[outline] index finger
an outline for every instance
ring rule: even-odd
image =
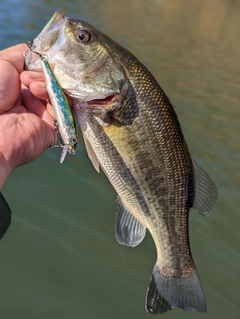
[[[0,52],[0,75],[1,73],[0,82],[0,114],[12,108],[15,104],[19,97],[21,88],[19,75],[22,71],[24,66],[24,58],[23,53],[26,49],[27,46],[24,44],[20,44],[1,51]]]
[[[0,60],[5,61],[6,61],[12,64],[18,72],[19,74],[23,71],[24,65],[24,58],[23,54],[28,48],[26,44],[19,44],[0,51]]]

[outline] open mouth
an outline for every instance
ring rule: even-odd
[[[115,95],[110,95],[102,99],[97,99],[91,100],[86,102],[88,106],[92,107],[105,106],[110,104],[115,101]]]

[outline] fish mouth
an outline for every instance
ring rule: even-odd
[[[86,100],[84,102],[85,106],[91,108],[100,109],[98,110],[104,109],[109,111],[117,109],[121,107],[121,104],[124,98],[126,97],[128,89],[128,85],[127,80],[123,85],[121,89],[119,94],[110,94],[100,98],[98,96],[96,99]]]
[[[100,99],[95,99],[87,101],[85,101],[86,105],[89,107],[105,107],[103,108],[109,107],[107,108],[111,107],[112,104],[114,104],[114,102],[118,100],[119,95],[110,95]]]

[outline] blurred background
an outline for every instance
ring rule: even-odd
[[[213,179],[218,187],[219,197],[216,207],[208,219],[192,211],[190,215],[190,234],[192,251],[206,295],[208,306],[208,314],[188,314],[177,308],[165,314],[163,318],[180,319],[197,318],[211,319],[240,318],[240,278],[239,274],[240,264],[239,214],[240,200],[240,142],[239,133],[240,111],[240,1],[235,0],[148,0],[124,0],[118,1],[102,0],[39,0],[34,2],[29,0],[0,0],[0,49],[22,42],[33,41],[56,10],[62,10],[70,17],[86,20],[102,30],[131,51],[149,68],[171,100],[175,107],[193,158],[199,162]],[[115,240],[114,227],[116,204],[116,194],[104,175],[95,171],[86,154],[81,137],[76,156],[67,156],[63,165],[59,164],[61,150],[55,149],[48,150],[35,162],[17,169],[12,173],[3,190],[13,212],[11,227],[0,243],[0,307],[1,319],[23,318],[28,319],[49,318],[53,319],[78,318],[145,319],[151,316],[145,312],[144,305],[145,295],[156,256],[154,244],[149,233],[141,245],[135,249],[120,246]]]

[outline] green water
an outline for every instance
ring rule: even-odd
[[[81,18],[95,25],[133,52],[153,73],[175,106],[192,156],[205,168],[217,185],[219,192],[219,200],[211,216],[206,219],[192,211],[190,219],[190,231],[192,251],[206,295],[208,306],[208,314],[191,314],[175,309],[165,314],[164,318],[179,319],[186,318],[211,319],[240,318],[240,247],[239,231],[240,183],[240,140],[239,136],[240,104],[240,1],[220,0],[185,0],[115,1],[105,0],[65,1],[43,0],[33,2],[29,0],[0,0],[0,48],[34,39],[56,10],[61,9],[70,17]],[[0,244],[0,319],[63,319],[67,318],[100,319],[142,319],[152,317],[144,311],[145,294],[156,256],[154,244],[149,234],[140,246],[135,249],[119,246],[114,235],[115,204],[116,195],[103,173],[99,174],[93,168],[86,154],[84,144],[80,141],[76,156],[67,156],[63,165],[59,164],[60,150],[50,149],[35,162],[14,171],[7,182],[3,191],[13,211],[12,225]]]

